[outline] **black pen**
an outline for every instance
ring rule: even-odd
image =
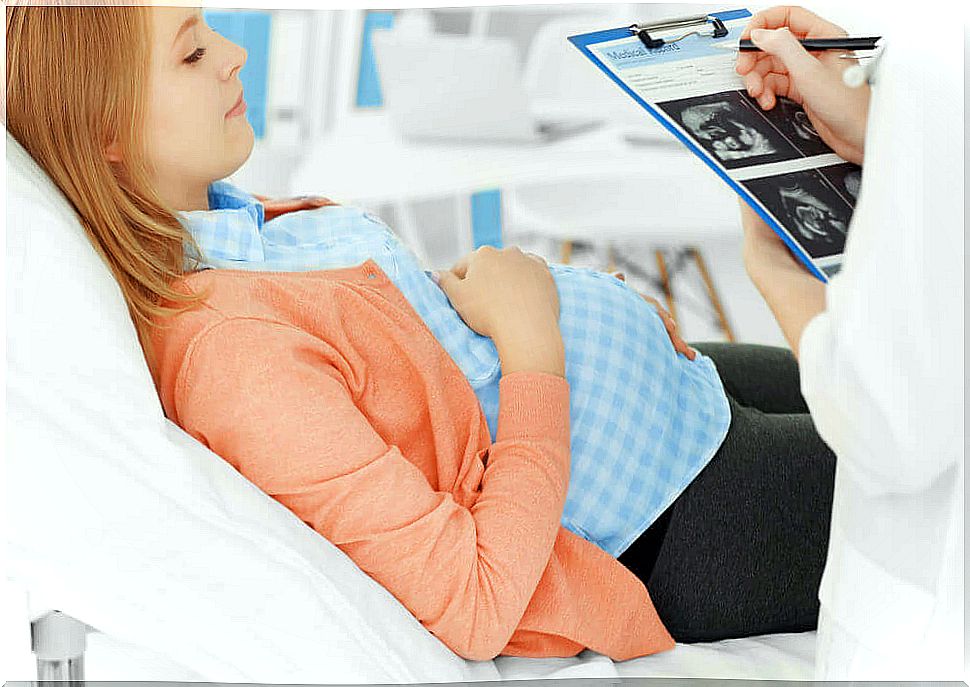
[[[876,43],[882,36],[873,37],[851,37],[829,38],[812,38],[800,39],[799,43],[808,51],[840,50],[876,50]],[[735,49],[744,52],[761,51],[750,39],[741,39]],[[725,43],[724,48],[735,47]]]

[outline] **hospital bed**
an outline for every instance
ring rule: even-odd
[[[428,631],[390,593],[365,574],[349,558],[202,445],[165,418],[119,288],[86,237],[70,205],[20,145],[6,133],[7,402],[7,587],[20,600],[25,651],[35,650],[37,675],[3,675],[14,680],[58,679],[371,684],[585,677],[621,678],[638,676],[812,679],[815,632],[773,635],[677,647],[671,651],[618,663],[587,649],[576,657],[539,659],[501,656],[491,661],[465,661]]]

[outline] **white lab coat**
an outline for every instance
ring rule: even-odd
[[[826,310],[808,323],[800,342],[801,388],[820,434],[838,456],[829,553],[820,589],[820,611],[815,676],[819,680],[900,679],[964,680],[963,567],[964,374],[963,66],[961,26],[933,21],[933,38],[914,47],[906,37],[889,31],[889,43],[876,70],[868,123],[862,190],[849,231],[843,268],[827,287]]]

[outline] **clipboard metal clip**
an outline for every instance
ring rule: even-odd
[[[646,47],[651,50],[659,48],[666,44],[674,43],[692,35],[696,35],[714,38],[722,38],[728,35],[728,31],[721,19],[715,16],[703,14],[678,18],[647,24],[634,24],[629,27],[630,31],[637,36]],[[659,38],[650,36],[650,32],[656,33],[676,30],[677,29],[684,29],[688,31],[675,38]]]

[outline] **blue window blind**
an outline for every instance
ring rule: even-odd
[[[356,102],[357,107],[381,107],[383,102],[377,66],[372,47],[371,37],[374,30],[389,29],[393,27],[394,16],[393,12],[368,11],[365,16],[361,39],[361,51],[360,55]]]
[[[471,215],[473,243],[475,249],[483,245],[490,245],[496,248],[503,248],[502,230],[501,194],[499,189],[494,189],[476,193],[471,196]]]
[[[247,111],[245,115],[253,128],[257,139],[264,138],[266,130],[267,105],[267,89],[269,57],[271,12],[265,11],[203,10],[203,15],[208,25],[216,32],[246,49],[248,55],[247,60],[239,75],[244,89]]]

